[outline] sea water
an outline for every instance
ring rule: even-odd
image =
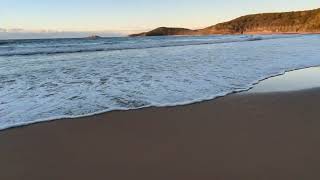
[[[55,119],[85,116],[115,110],[125,110],[153,106],[170,106],[186,104],[211,99],[231,93],[248,89],[260,80],[292,70],[320,65],[320,35],[227,35],[229,36],[185,37],[149,37],[131,38],[125,37],[93,39],[53,39],[31,40],[0,40],[0,129]]]

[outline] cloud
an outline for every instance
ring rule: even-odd
[[[33,39],[54,38],[80,38],[89,36],[94,35],[102,36],[103,37],[107,37],[122,36],[126,35],[130,33],[129,31],[88,31],[84,32],[78,31],[67,31],[47,30],[28,30],[16,28],[17,29],[10,29],[0,28],[0,39]]]

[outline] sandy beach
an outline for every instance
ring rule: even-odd
[[[256,180],[261,179],[284,180],[312,180],[320,178],[319,166],[320,158],[320,130],[319,112],[320,88],[300,91],[275,93],[235,94],[210,101],[183,106],[162,108],[150,108],[121,112],[113,112],[85,118],[62,120],[37,124],[20,128],[9,129],[0,132],[0,179],[11,180],[75,179],[79,180],[96,179],[103,179],[122,180],[127,179],[148,180],[179,179]]]
[[[278,1],[227,1],[114,1],[59,1],[45,0],[33,2],[1,0],[0,15],[8,20],[0,23],[0,180],[320,180],[320,13],[319,2],[282,0]]]

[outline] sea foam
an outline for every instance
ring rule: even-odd
[[[225,36],[191,37],[122,38],[110,38],[95,40],[68,39],[58,40],[27,40],[0,44],[0,129],[55,119],[85,116],[115,110],[125,110],[153,106],[169,106],[186,104],[211,99],[231,93],[248,89],[260,80],[291,70],[320,65],[320,35],[276,35],[274,36]],[[110,50],[90,51],[98,48],[105,48]],[[60,51],[62,47],[65,53],[46,53]],[[77,48],[85,49],[79,52],[73,52]]]

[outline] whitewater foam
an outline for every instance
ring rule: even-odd
[[[55,119],[78,117],[116,110],[124,110],[155,106],[170,106],[187,104],[211,99],[235,92],[249,89],[257,82],[268,77],[281,74],[290,70],[320,65],[320,45],[319,36],[314,35],[306,36],[284,36],[287,38],[268,38],[264,40],[226,43],[160,47],[116,51],[46,55],[0,57],[0,129]],[[195,37],[167,37],[159,40],[169,42],[176,41],[189,43]],[[224,38],[243,38],[243,36],[228,36]],[[151,41],[155,43],[156,39],[146,39],[138,41]],[[208,42],[212,37],[201,37]],[[132,42],[128,38],[119,40]]]

